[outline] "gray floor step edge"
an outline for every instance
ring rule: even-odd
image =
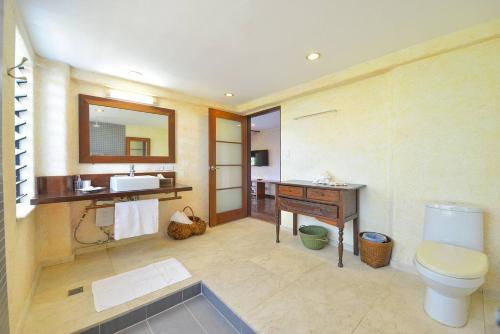
[[[189,311],[189,307],[185,304],[200,295],[203,295],[211,306],[221,315],[223,319],[235,329],[237,333],[248,334],[257,333],[234,312],[215,294],[201,281],[140,307],[82,330],[75,333],[84,334],[113,334],[122,331],[124,334],[129,333],[145,333],[149,334],[154,333],[149,320],[159,314],[182,304],[204,331],[208,330],[202,326],[199,319]],[[148,331],[144,330],[144,326],[138,324],[143,322],[147,325]]]

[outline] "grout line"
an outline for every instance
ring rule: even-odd
[[[208,334],[208,332],[205,328],[197,318],[191,311],[187,305],[183,302],[184,305],[183,305],[187,311],[192,317],[195,321],[206,334]]]
[[[153,315],[149,316],[146,313],[146,320],[153,318],[161,314],[178,306],[185,303],[182,300],[182,294],[181,296],[181,302],[173,305],[172,306],[157,313]],[[188,301],[195,298],[196,297],[201,295],[201,293],[192,297],[185,301]],[[143,306],[146,307],[150,305],[148,305]]]
[[[148,318],[146,318],[146,321],[145,319],[147,327],[150,333],[150,334],[154,334],[154,333],[149,323]]]
[[[483,319],[483,325],[484,333],[486,333],[486,315],[485,302],[484,289],[482,289],[481,292],[482,307],[483,313],[482,311]]]
[[[374,298],[374,300],[370,305],[370,306],[367,310],[363,315],[354,328],[352,329],[351,334],[354,334],[361,324],[366,318],[370,312],[375,306],[378,301],[384,300],[388,298],[391,292],[388,292],[387,295],[383,295],[385,294],[381,291],[379,294],[380,299],[376,298]]]
[[[237,333],[241,333],[243,331],[241,330],[242,324],[242,320],[240,316],[235,313],[231,308],[230,310],[238,317],[240,324],[240,328],[239,330],[236,328],[234,326],[220,310],[211,302],[209,298],[208,298],[203,294],[202,294],[205,299],[206,299],[210,306],[214,308],[223,318]],[[226,304],[219,300],[220,302],[227,306]]]
[[[183,304],[182,300],[181,302],[159,312],[151,316],[147,316],[146,319],[147,320],[148,320],[160,315],[161,314],[174,308],[179,306],[179,305]]]
[[[189,301],[196,298],[197,297],[201,295],[202,295],[201,291],[200,293],[188,299],[181,302],[182,303]]]
[[[124,331],[125,330],[126,330],[141,323],[142,322],[146,321],[147,319],[146,317],[146,319],[135,323],[129,326],[119,330],[118,332],[115,332],[115,334],[118,334]],[[99,326],[99,334],[100,332],[100,324]]]

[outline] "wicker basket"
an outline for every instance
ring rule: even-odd
[[[191,228],[193,235],[200,235],[205,233],[207,225],[205,221],[204,221],[199,217],[194,215],[194,211],[193,210],[190,206],[186,206],[183,210],[191,221],[194,223],[192,225],[191,223]],[[190,215],[186,212],[187,208],[189,210],[191,214]]]
[[[393,244],[393,240],[389,236],[385,235],[387,242],[383,243],[378,243],[367,240],[362,238],[362,234],[366,232],[361,232],[358,237],[361,255],[361,261],[365,263],[374,268],[378,268],[380,267],[387,266],[390,262]]]
[[[195,216],[193,211],[191,207],[186,206],[183,210],[192,222],[192,224],[183,224],[173,221],[168,225],[167,230],[167,234],[171,237],[176,240],[181,240],[186,239],[193,235],[200,235],[206,232],[206,222],[199,217]],[[188,215],[185,211],[190,210],[191,215]]]
[[[174,221],[170,222],[167,228],[167,234],[172,238],[176,240],[181,240],[189,238],[193,233],[192,229],[191,224],[183,224]]]

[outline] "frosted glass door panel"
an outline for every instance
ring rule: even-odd
[[[217,142],[216,145],[216,165],[242,165],[242,145],[240,144],[227,143]]]
[[[220,213],[240,209],[242,208],[242,188],[234,188],[236,189],[217,190],[216,193],[216,213]]]
[[[216,188],[219,189],[225,188],[242,187],[242,166],[219,166],[216,172]]]
[[[216,141],[224,141],[241,143],[242,138],[241,129],[241,122],[237,121],[220,118],[216,118]]]

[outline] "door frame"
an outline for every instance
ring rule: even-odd
[[[233,113],[212,108],[209,108],[209,180],[209,226],[212,227],[228,222],[239,219],[244,218],[248,216],[248,195],[249,191],[248,176],[249,157],[247,154],[247,150],[249,146],[248,135],[248,118],[244,115]],[[242,127],[242,208],[218,214],[216,211],[216,171],[211,171],[210,166],[216,166],[216,151],[215,147],[216,141],[216,118],[218,117],[224,118],[237,121],[241,121]]]
[[[146,144],[145,156],[150,156],[151,148],[151,140],[150,138],[138,137],[132,137],[126,136],[125,138],[126,142],[125,144],[126,148],[125,152],[127,156],[131,156],[130,151],[131,142],[134,141],[140,141]]]
[[[280,175],[279,177],[281,182],[282,168],[282,164],[281,157],[282,153],[281,136],[281,106],[279,105],[250,114],[246,114],[247,120],[247,135],[248,139],[247,144],[247,162],[248,160],[247,167],[247,185],[248,183],[247,192],[247,216],[251,216],[251,198],[250,194],[251,176],[251,165],[250,161],[251,155],[251,121],[252,117],[256,117],[274,112],[279,112],[280,116],[280,123],[279,127],[280,131],[280,141],[279,145],[280,149]]]

